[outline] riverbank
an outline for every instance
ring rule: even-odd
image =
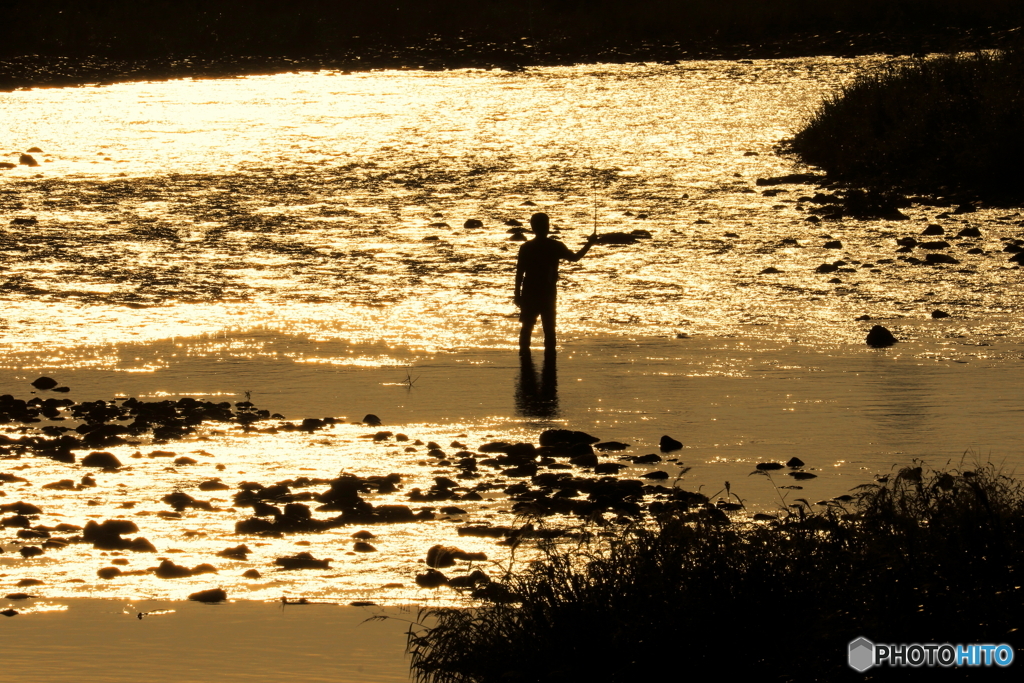
[[[0,91],[39,87],[61,87],[189,78],[224,78],[306,71],[368,71],[378,69],[500,69],[513,71],[527,67],[568,65],[582,63],[672,62],[687,60],[740,60],[773,59],[827,55],[845,57],[873,54],[901,55],[966,52],[1004,47],[1018,38],[1020,28],[1004,30],[954,29],[931,29],[913,33],[802,33],[775,40],[755,42],[727,42],[710,39],[591,44],[559,39],[516,40],[510,41],[477,40],[467,37],[428,40],[411,44],[363,41],[331,53],[315,55],[218,55],[185,53],[135,59],[123,59],[99,55],[80,57],[45,55],[0,56]]]
[[[792,141],[792,149],[802,162],[824,169],[831,179],[876,191],[984,198],[1016,206],[1024,199],[1018,181],[1017,165],[1024,148],[1024,100],[1018,87],[1024,70],[1024,50],[1019,46],[989,54],[955,55],[883,67],[861,75],[825,100]]]
[[[20,613],[0,620],[0,636],[4,644],[3,670],[6,678],[27,683],[137,683],[199,683],[207,681],[254,682],[296,679],[318,683],[405,683],[409,677],[405,652],[406,631],[416,612],[324,604],[284,605],[280,602],[243,601],[209,605],[192,602],[143,600],[110,600],[79,598],[45,599],[1,600],[2,610],[13,609]],[[393,619],[372,619],[387,613]]]

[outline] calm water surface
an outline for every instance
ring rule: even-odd
[[[413,439],[475,446],[493,439],[535,440],[538,430],[560,424],[633,444],[632,454],[652,452],[662,432],[684,437],[682,462],[628,469],[631,477],[661,466],[685,486],[712,494],[730,477],[754,510],[780,506],[775,488],[746,478],[754,463],[799,455],[821,476],[784,495],[815,500],[839,494],[912,457],[950,458],[963,453],[1023,464],[1020,433],[1021,277],[1001,249],[1022,234],[1020,212],[995,209],[939,218],[945,209],[915,204],[907,221],[807,221],[813,186],[758,187],[755,179],[803,170],[773,152],[827,94],[881,57],[530,69],[525,71],[318,73],[0,93],[6,161],[36,145],[41,165],[0,172],[0,390],[29,399],[31,379],[47,373],[72,387],[71,399],[181,396],[238,402],[248,390],[258,405],[291,418],[338,416],[349,422],[316,434],[247,434],[209,424],[187,442],[112,447],[128,468],[94,475],[99,486],[86,492],[41,490],[43,484],[84,474],[80,468],[40,458],[7,459],[0,469],[29,481],[3,484],[4,502],[23,500],[42,506],[41,525],[125,516],[176,564],[217,564],[219,574],[169,581],[146,575],[101,581],[95,571],[119,558],[127,571],[157,565],[152,555],[106,553],[81,545],[22,561],[14,528],[3,530],[0,585],[14,587],[24,577],[44,580],[39,594],[181,597],[201,586],[222,585],[235,597],[342,596],[401,601],[427,597],[411,583],[427,547],[442,541],[507,562],[508,554],[488,540],[457,537],[458,523],[511,522],[510,501],[497,489],[451,520],[374,529],[379,553],[354,555],[350,528],[311,536],[237,537],[230,490],[201,495],[196,485],[217,476],[232,488],[244,481],[402,473],[406,488],[371,501],[408,503],[407,490],[453,471],[392,440],[374,445],[357,421],[371,411]],[[517,327],[511,293],[516,248],[508,229],[540,209],[549,213],[562,239],[575,249],[591,230],[651,233],[635,245],[596,247],[584,261],[564,268],[560,302],[561,353],[556,374],[520,368],[512,351]],[[953,235],[966,227],[980,227],[982,238],[948,240],[961,265],[929,268],[897,261],[895,238],[917,234],[934,222]],[[336,570],[275,572],[272,559],[304,550],[333,559]],[[210,501],[217,510],[170,517],[160,498],[176,488]],[[905,342],[879,353],[862,346],[866,329],[880,320]],[[246,562],[220,560],[212,553],[245,541],[254,552]],[[196,466],[175,468],[157,449],[196,458]],[[844,271],[823,276],[817,265],[844,259]],[[263,573],[258,581],[240,578],[248,567]],[[935,308],[953,316],[933,321]]]

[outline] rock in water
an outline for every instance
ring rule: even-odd
[[[81,462],[82,466],[91,467],[97,467],[107,469],[116,469],[121,467],[122,463],[118,460],[114,454],[106,451],[95,451],[86,456]]]
[[[373,414],[368,414],[362,420],[363,424],[370,426],[380,426],[382,423],[379,417]]]
[[[49,377],[41,376],[32,382],[31,385],[37,389],[42,390],[48,390],[52,389],[58,385],[57,381]]]
[[[228,598],[225,590],[219,588],[196,592],[189,595],[187,599],[207,603],[212,603],[223,602]]]
[[[19,158],[19,164],[24,165],[31,167],[35,167],[39,165],[38,161],[35,158],[28,154],[21,154]]]
[[[888,329],[880,325],[874,325],[866,337],[866,343],[870,346],[877,348],[887,347],[893,345],[898,341]]]
[[[681,449],[683,448],[683,444],[669,436],[665,435],[660,438],[660,448],[662,452],[669,452]]]

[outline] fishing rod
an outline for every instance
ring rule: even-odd
[[[594,162],[592,152],[588,150],[588,156],[590,157],[592,172],[593,213],[593,228],[592,237],[597,237],[597,227],[598,219],[597,215],[598,209],[597,182],[597,171]]]

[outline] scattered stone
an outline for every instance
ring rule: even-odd
[[[248,555],[252,551],[245,545],[244,544],[231,548],[229,548],[219,551],[216,555],[224,558],[242,560],[246,560]]]
[[[427,552],[426,561],[427,566],[433,569],[439,569],[454,566],[457,561],[486,561],[487,557],[484,553],[468,553],[458,548],[450,546],[443,546],[439,544],[430,548]]]
[[[4,599],[13,600],[19,600],[34,599],[37,597],[26,593],[12,593],[6,595]]]
[[[465,229],[479,229],[484,227],[482,220],[478,219],[469,219],[465,221],[464,226]]]
[[[279,558],[275,559],[275,564],[286,570],[315,569],[329,569],[332,559],[317,559],[307,552],[302,552],[292,556]]]
[[[960,264],[959,260],[947,254],[937,253],[928,253],[925,258],[925,262],[928,264]]]
[[[434,569],[430,569],[426,573],[416,575],[415,582],[419,587],[433,589],[449,583],[449,578],[442,573]]]
[[[870,346],[877,348],[881,348],[891,346],[899,342],[888,329],[880,325],[875,325],[870,330],[866,338],[866,343]]]
[[[935,224],[930,224],[922,231],[922,235],[932,236],[937,235],[941,235],[945,234],[945,230],[942,226]]]
[[[787,460],[786,466],[790,468],[797,468],[806,466],[804,462],[798,458],[794,456],[788,462]]]
[[[950,313],[937,309],[931,312],[931,318],[936,319],[946,318],[950,317]]]
[[[782,464],[774,462],[768,462],[764,463],[760,463],[756,465],[756,469],[762,471],[770,471],[782,469],[784,467]]]
[[[0,611],[0,615],[4,616],[9,617],[15,616],[19,614],[16,610],[8,608],[2,611]]]
[[[101,568],[96,572],[100,579],[109,580],[122,575],[123,571],[119,567],[113,566]]]
[[[377,550],[374,546],[364,541],[356,541],[353,546],[353,550],[356,552],[376,552]]]
[[[379,417],[373,414],[368,414],[363,418],[362,423],[368,426],[380,426],[382,423]]]
[[[793,471],[788,473],[788,475],[798,480],[803,480],[812,479],[817,477],[817,475],[807,472],[797,471]]]
[[[668,479],[669,475],[666,471],[656,470],[640,476],[642,477],[640,478],[656,480],[661,480]]]
[[[31,167],[37,167],[39,164],[35,158],[28,154],[21,154],[19,158],[19,164]]]
[[[42,390],[49,390],[59,385],[57,381],[49,377],[41,376],[32,382],[31,385],[37,389]]]
[[[250,569],[242,573],[243,578],[256,579],[260,579],[262,576],[258,570],[254,569]]]
[[[828,249],[842,249],[843,247],[841,241],[837,240],[827,241],[823,246],[823,248]]]
[[[759,274],[779,274],[783,272],[777,268],[773,267],[767,267],[760,271]]]

